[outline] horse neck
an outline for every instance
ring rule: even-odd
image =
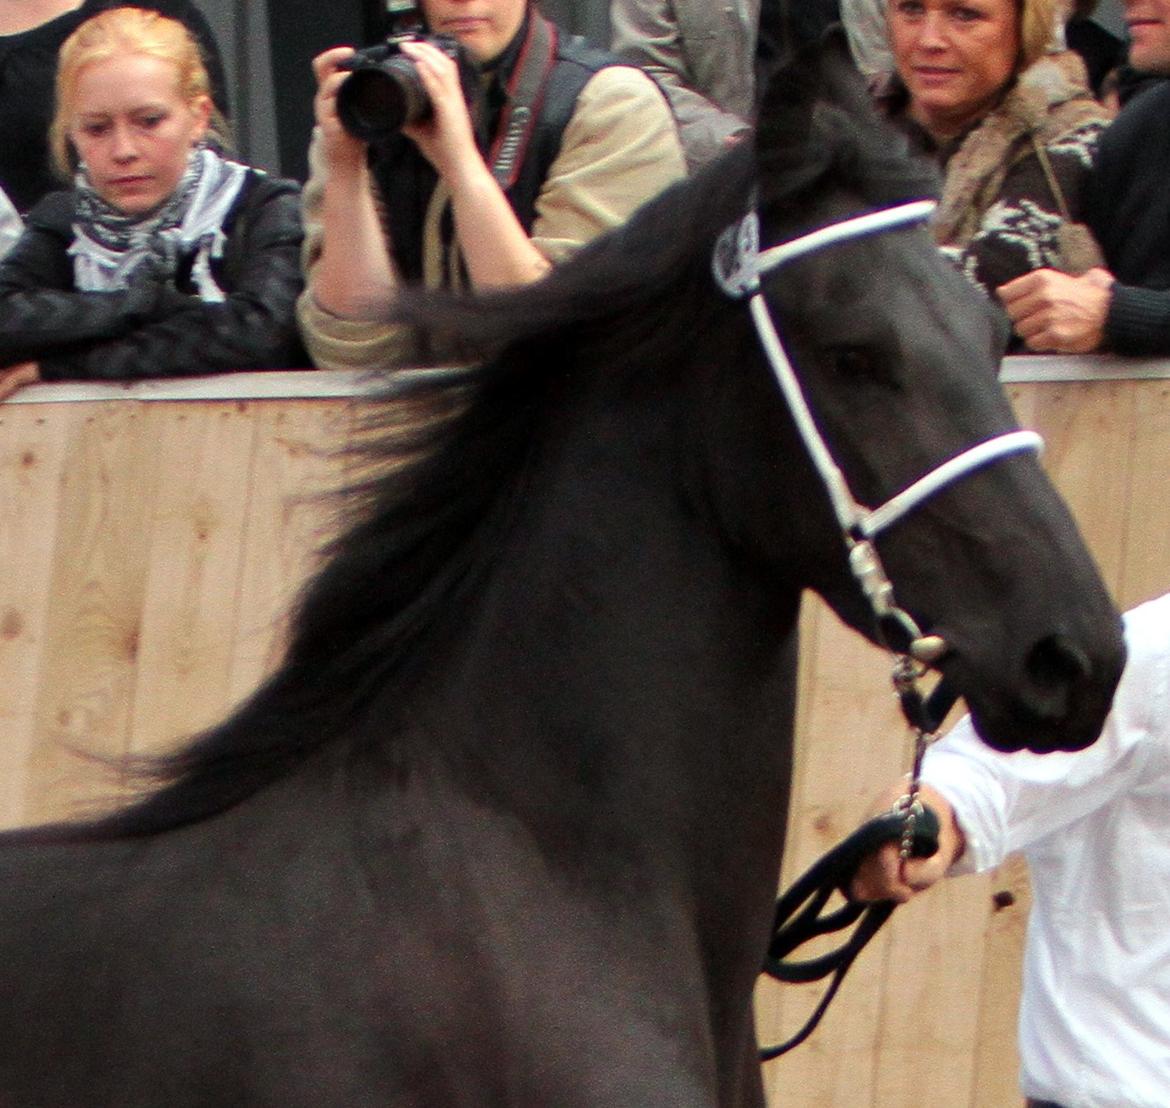
[[[694,865],[696,852],[742,851],[745,835],[771,887],[782,838],[788,775],[797,595],[733,556],[707,507],[700,423],[683,389],[645,387],[642,396],[626,397],[615,385],[565,399],[547,422],[557,433],[542,436],[511,526],[487,581],[434,663],[426,730],[475,770],[465,784],[513,811],[571,865],[585,865],[600,836],[656,853],[663,863],[710,875],[727,873],[726,861],[705,867]]]

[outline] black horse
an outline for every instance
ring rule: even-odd
[[[155,789],[126,809],[94,823],[18,831],[0,838],[0,1103],[18,1108],[436,1108],[506,1106],[709,1108],[763,1103],[750,998],[769,933],[787,812],[799,594],[813,587],[864,635],[876,625],[846,567],[845,544],[742,303],[721,293],[710,275],[714,241],[755,203],[769,244],[852,215],[921,196],[930,185],[852,105],[859,96],[832,52],[771,83],[758,136],[701,179],[674,189],[541,285],[484,302],[419,298],[408,311],[418,328],[456,333],[490,356],[475,369],[406,375],[386,402],[368,453],[381,468],[357,489],[358,513],[301,599],[283,666],[235,714],[163,766]],[[987,741],[1002,748],[1078,747],[1090,742],[1105,715],[1122,660],[1119,620],[1064,507],[1031,455],[1011,455],[964,476],[877,539],[902,606],[951,648],[940,667],[968,699]],[[995,372],[1004,334],[991,309],[942,262],[924,229],[900,228],[810,253],[763,280],[768,307],[797,366],[818,424],[859,500],[877,504],[947,458],[1016,426]]]

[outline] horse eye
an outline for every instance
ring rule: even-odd
[[[849,347],[839,349],[834,352],[833,359],[834,368],[838,374],[847,377],[869,377],[875,375],[875,368],[874,361],[869,351],[858,347]]]

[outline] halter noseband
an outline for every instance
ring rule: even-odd
[[[754,210],[723,232],[716,244],[713,260],[714,277],[724,293],[736,299],[749,297],[749,308],[761,343],[809,455],[822,480],[848,548],[850,568],[881,627],[893,619],[911,639],[911,655],[920,662],[938,661],[947,646],[934,636],[924,636],[911,616],[894,604],[892,587],[871,540],[947,485],[996,459],[1026,451],[1040,451],[1042,438],[1032,431],[1012,431],[975,445],[931,470],[876,508],[870,510],[855,499],[815,423],[795,372],[773,323],[760,287],[759,276],[795,259],[836,244],[927,221],[935,207],[934,201],[916,201],[846,219],[761,251],[759,247],[759,217]]]

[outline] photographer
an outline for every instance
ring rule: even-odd
[[[526,0],[422,0],[427,32],[456,39],[476,72],[462,81],[459,62],[430,41],[402,41],[397,50],[415,70],[432,108],[431,116],[368,144],[351,134],[338,115],[338,91],[349,77],[350,48],[334,48],[315,58],[317,127],[310,153],[311,176],[305,194],[307,288],[297,307],[302,332],[315,363],[323,368],[361,368],[411,364],[418,357],[409,333],[384,321],[402,283],[472,290],[534,282],[587,241],[626,220],[635,209],[685,173],[682,150],[667,103],[649,77],[557,30]],[[530,105],[534,124],[526,130],[519,126]]]

